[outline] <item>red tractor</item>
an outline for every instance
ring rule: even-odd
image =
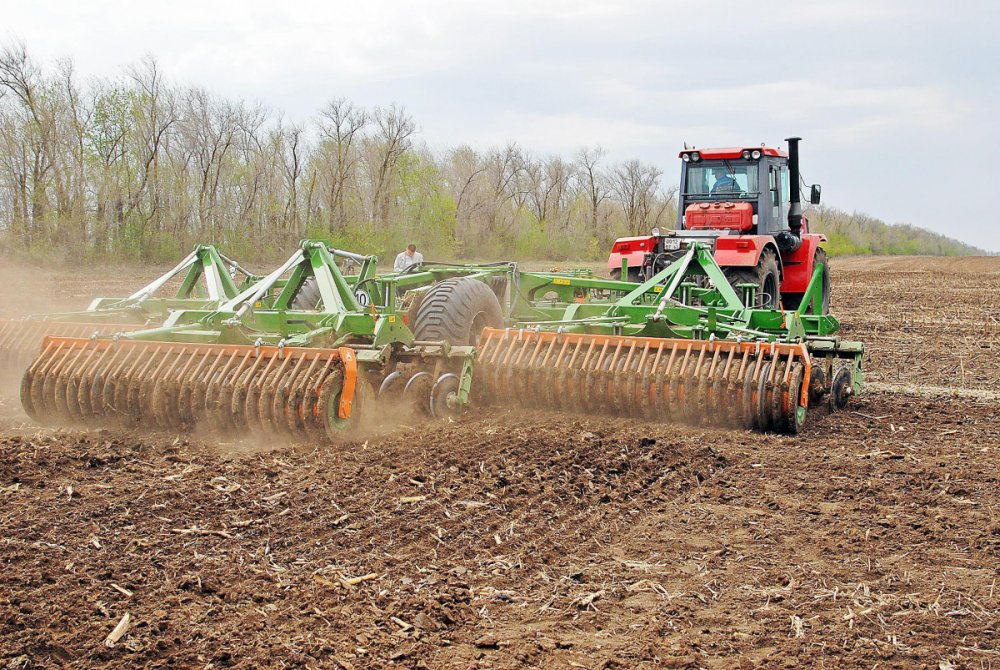
[[[619,238],[614,244],[608,262],[611,277],[636,282],[648,279],[682,255],[687,244],[695,240],[713,244],[715,259],[733,285],[757,284],[755,307],[775,309],[797,309],[818,262],[823,265],[823,288],[822,313],[828,312],[830,286],[828,265],[825,252],[818,244],[827,240],[824,235],[810,233],[801,207],[798,137],[787,138],[788,151],[763,146],[708,149],[684,149],[679,155],[682,161],[679,195],[678,229],[661,234],[655,228],[649,236]],[[821,186],[811,185],[810,203],[820,203]]]

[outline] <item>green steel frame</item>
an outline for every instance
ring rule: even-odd
[[[442,357],[462,362],[460,402],[467,402],[474,375],[475,349],[441,342],[418,342],[407,324],[403,295],[427,290],[439,281],[464,276],[488,283],[500,277],[507,287],[501,300],[506,327],[546,331],[702,340],[726,339],[758,342],[805,343],[813,356],[846,361],[853,367],[854,392],[860,391],[863,345],[838,339],[839,322],[833,316],[813,313],[822,299],[822,266],[817,266],[799,309],[792,311],[754,309],[753,286],[731,287],[707,245],[693,243],[679,259],[642,284],[599,278],[585,271],[523,272],[510,262],[481,265],[423,264],[407,272],[378,275],[377,258],[334,249],[319,241],[305,240],[285,262],[265,277],[255,277],[236,290],[227,273],[218,273],[224,259],[211,246],[200,246],[172,272],[189,269],[178,298],[151,303],[149,295],[168,280],[163,278],[121,302],[95,301],[91,308],[125,310],[155,307],[164,318],[160,327],[118,335],[129,339],[190,343],[217,343],[261,346],[331,348],[349,346],[356,350],[360,364],[376,366],[413,358]],[[306,281],[315,281],[323,302],[320,310],[305,310],[293,308],[297,293]],[[210,295],[203,299],[189,297],[196,280],[203,274],[209,279]],[[361,266],[357,275],[343,275],[336,260],[345,258]],[[220,302],[212,302],[212,295],[225,296]]]
[[[187,309],[208,309],[232,298],[258,281],[260,277],[245,270],[239,264],[220,253],[214,245],[199,244],[181,261],[173,268],[126,298],[99,297],[93,300],[86,310],[82,311],[32,316],[32,320],[66,322],[73,321],[146,324],[165,321],[173,311]],[[174,296],[168,297],[156,296],[157,292],[182,273],[180,285]],[[242,279],[238,285],[235,278],[242,274]]]

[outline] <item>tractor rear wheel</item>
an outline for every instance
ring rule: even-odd
[[[814,255],[814,269],[817,264],[823,264],[822,281],[822,294],[819,314],[824,315],[829,314],[831,290],[830,268],[828,258],[825,250],[821,248],[817,248]],[[790,294],[784,297],[785,308],[789,310],[795,310],[799,308],[804,294]],[[803,313],[808,314],[817,314],[813,305],[809,305]]]
[[[630,266],[628,269],[626,282],[627,281],[635,283],[639,283],[642,281],[639,268]],[[610,271],[610,279],[618,281],[622,280],[621,268],[615,268]]]
[[[460,346],[476,345],[484,327],[503,327],[503,318],[501,306],[496,294],[486,283],[472,278],[443,280],[430,288],[416,307],[411,321],[415,339],[423,341],[446,341],[453,345]]]
[[[772,249],[765,249],[755,267],[730,267],[724,268],[724,273],[732,286],[740,293],[739,284],[755,284],[757,288],[756,299],[753,308],[770,309],[778,309],[780,297],[780,275],[776,257]]]

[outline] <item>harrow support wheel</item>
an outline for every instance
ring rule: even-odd
[[[434,384],[433,377],[427,371],[421,371],[410,377],[403,388],[402,395],[403,402],[411,407],[421,414],[426,415],[430,414],[430,408],[428,399],[431,394]]]
[[[442,420],[457,416],[461,410],[461,406],[458,402],[458,394],[460,386],[460,381],[458,376],[452,373],[447,373],[440,376],[431,390],[429,401],[429,411],[434,418]]]
[[[802,391],[803,377],[803,369],[799,365],[790,376],[789,383],[784,395],[784,421],[786,431],[791,434],[798,434],[805,422],[807,408],[799,403]]]
[[[343,389],[343,374],[338,372],[331,375],[320,391],[317,405],[327,437],[331,442],[340,442],[363,429],[370,426],[374,417],[375,393],[369,381],[359,378],[356,383],[350,416],[345,418],[340,416],[341,400]]]

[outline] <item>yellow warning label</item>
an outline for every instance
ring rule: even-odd
[[[570,285],[571,283],[572,282],[568,279],[564,278],[554,278],[553,283],[557,285]]]
[[[388,317],[388,321],[391,323],[395,323],[396,317],[395,315],[389,315]]]
[[[655,286],[653,290],[653,292],[660,293],[658,292],[662,292],[663,288],[663,286]]]

